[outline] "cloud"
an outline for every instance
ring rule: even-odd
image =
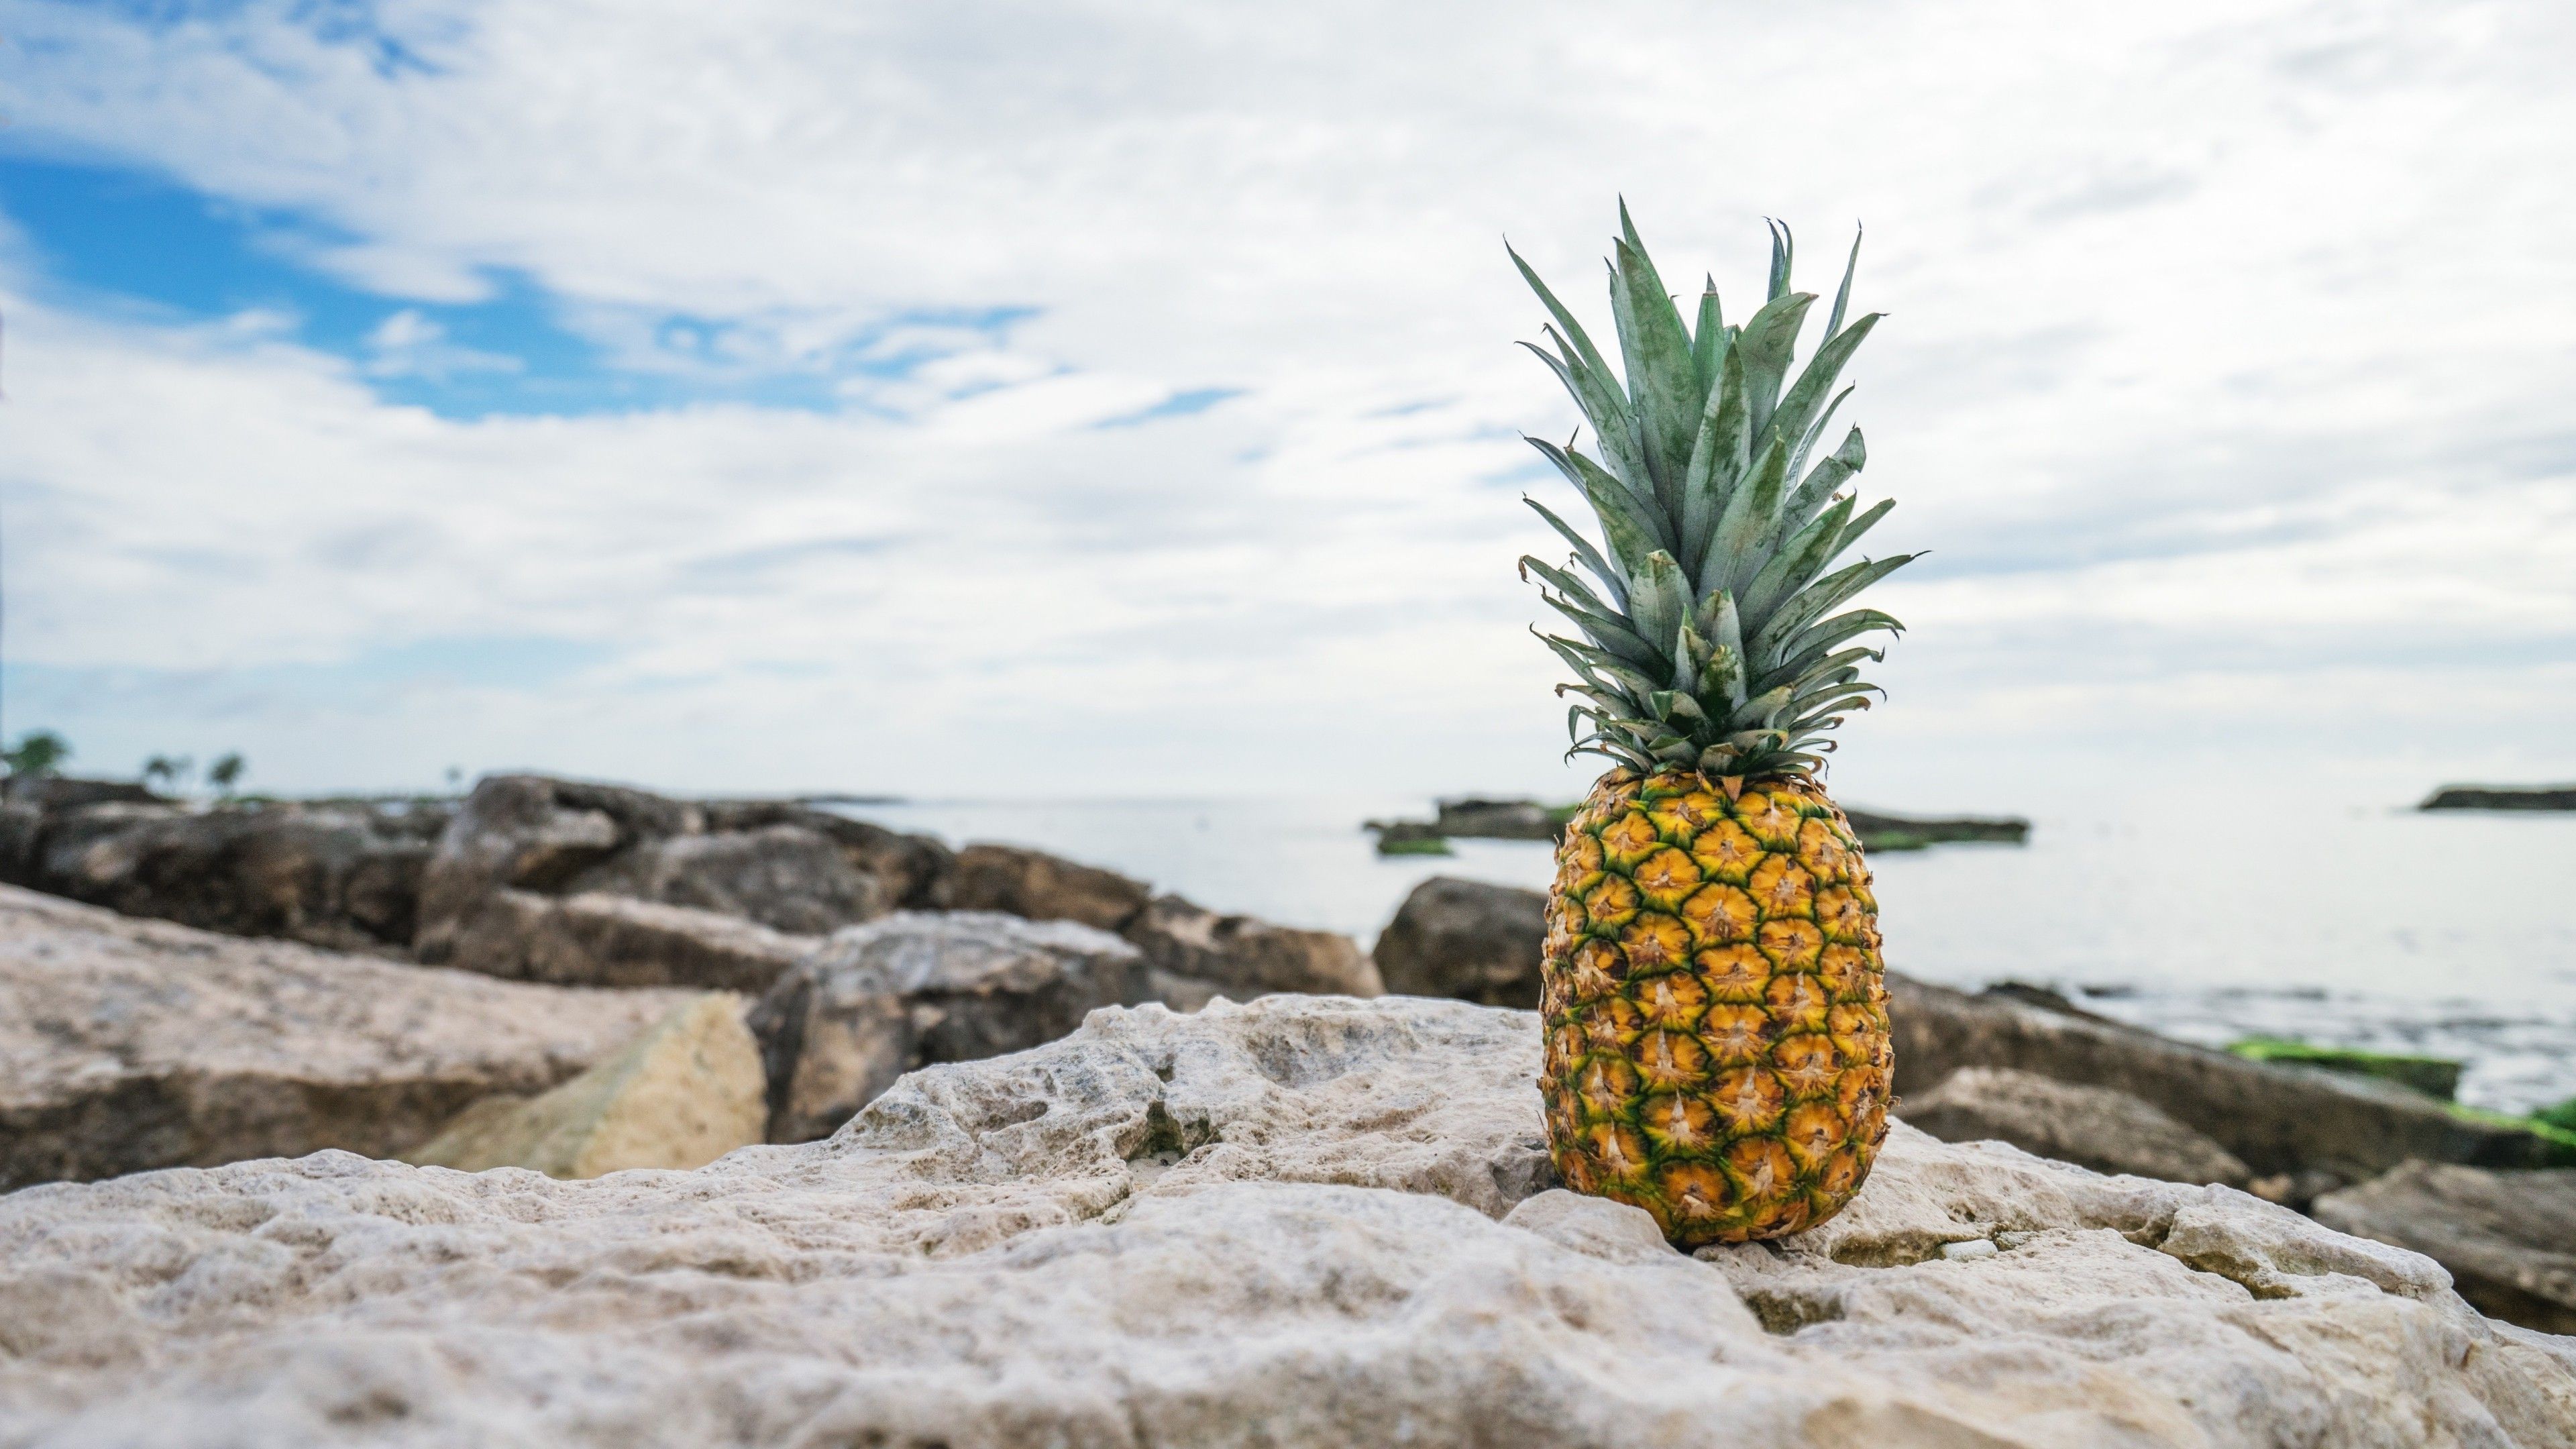
[[[2539,769],[2576,700],[2563,660],[2576,631],[2576,438],[2563,421],[2576,212],[2548,180],[2576,168],[2576,109],[2552,69],[2576,22],[2547,7],[2481,4],[1638,6],[1617,26],[1559,7],[844,6],[402,5],[337,18],[273,2],[164,16],[1,0],[18,145],[145,169],[325,238],[304,259],[384,298],[386,315],[354,349],[269,326],[127,317],[57,297],[18,259],[10,315],[12,652],[56,672],[322,667],[437,638],[547,637],[597,647],[602,662],[540,688],[457,681],[426,719],[420,697],[260,716],[323,785],[426,778],[450,760],[532,759],[683,784],[875,783],[882,768],[958,790],[1551,786],[1559,711],[1511,558],[1553,549],[1512,492],[1549,489],[1512,435],[1572,426],[1545,374],[1504,344],[1535,329],[1499,234],[1579,299],[1622,190],[1670,276],[1715,270],[1734,317],[1750,311],[1766,213],[1799,222],[1812,287],[1867,218],[1857,303],[1891,312],[1858,366],[1871,486],[1905,500],[1877,537],[1935,552],[1887,591],[1911,624],[1844,769],[1902,785],[2100,744],[2076,772],[2150,749],[2227,763],[2325,733],[2356,760],[2419,750],[2429,668],[2448,697],[2514,704],[2458,734],[2461,756]],[[444,325],[436,308],[494,296],[520,285],[653,406],[439,417],[439,388],[515,386],[510,344]],[[83,729],[141,731],[136,706],[97,707]]]

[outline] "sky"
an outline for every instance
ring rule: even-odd
[[[1515,342],[1544,320],[1504,256],[1505,236],[1607,335],[1599,269],[1623,194],[1667,279],[1712,273],[1733,317],[1759,301],[1769,216],[1797,229],[1802,287],[1829,292],[1855,224],[1866,223],[1854,307],[1889,313],[1850,372],[1870,452],[1862,495],[1900,499],[1872,546],[1931,550],[1873,596],[1910,626],[1877,676],[1890,698],[1846,729],[1836,792],[1885,807],[2012,809],[2084,792],[2188,785],[2399,803],[2444,780],[2576,778],[2576,87],[2576,10],[2547,0],[2159,4],[1017,4],[0,0],[0,730],[60,729],[91,772],[239,749],[264,790],[403,789],[526,767],[695,791],[836,789],[987,798],[1574,790],[1580,786],[1518,555],[1562,553],[1519,500],[1574,501],[1520,436],[1571,432],[1574,408]]]

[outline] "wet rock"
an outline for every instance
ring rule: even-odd
[[[1073,1036],[1030,1053],[913,1073],[827,1143],[742,1150],[703,1170],[560,1182],[514,1173],[468,1176],[333,1155],[23,1193],[0,1201],[0,1431],[13,1441],[74,1444],[951,1444],[1577,1444],[1599,1446],[2306,1444],[2368,1449],[2447,1443],[2566,1447],[2576,1420],[2576,1345],[2478,1318],[2427,1258],[2335,1232],[2228,1189],[2105,1178],[1999,1146],[1951,1147],[1899,1126],[1850,1211],[1786,1243],[1681,1256],[1641,1236],[1633,1211],[1550,1192],[1534,1090],[1539,1030],[1530,1015],[1443,1001],[1279,996],[1182,1017],[1155,1007],[1097,1013]]]
[[[1546,897],[1539,892],[1446,877],[1434,877],[1414,889],[1378,939],[1372,954],[1388,991],[1408,995],[1448,997],[1533,1010],[1538,1002]]]
[[[1956,1072],[1930,1092],[1903,1101],[1901,1111],[1908,1124],[1950,1143],[1997,1139],[2034,1154],[2108,1173],[2124,1173],[2182,1183],[2218,1183],[2244,1188],[2250,1176],[2244,1164],[2214,1142],[2132,1096],[2104,1088],[2071,1084],[2021,1071],[1971,1067]]]
[[[1490,838],[1544,841],[1556,839],[1563,828],[1555,813],[1544,805],[1526,799],[1498,800],[1467,798],[1438,801],[1435,829],[1443,836],[1466,838]]]
[[[675,1008],[624,1048],[570,1080],[538,1096],[497,1095],[472,1105],[428,1142],[401,1155],[404,1161],[471,1172],[516,1166],[564,1179],[585,1179],[634,1168],[694,1169],[761,1138],[768,1111],[760,1050],[742,1021],[744,1001],[730,994],[712,993]]]
[[[401,951],[411,943],[420,880],[444,814],[406,806],[264,804],[195,810],[164,802],[111,799],[93,802],[75,793],[77,803],[42,806],[12,801],[0,830],[0,875],[10,882],[118,910],[238,935],[278,936],[343,950]]]
[[[1034,920],[1070,920],[1105,931],[1119,932],[1143,914],[1152,896],[1149,886],[1114,872],[1079,864],[1036,850],[993,844],[971,844],[957,854],[950,903],[957,910],[1001,912]]]
[[[89,1179],[182,1164],[206,1165],[334,1147],[381,1156],[419,1143],[468,1104],[493,1092],[541,1092],[602,1059],[680,1000],[666,992],[594,993],[516,984],[277,942],[240,940],[0,885],[0,1190],[56,1179]]]
[[[588,987],[666,986],[756,994],[768,989],[786,970],[822,943],[822,937],[787,935],[736,916],[597,893],[559,897],[506,888],[479,900],[473,913],[447,936],[446,964],[503,978]]]
[[[2358,1182],[2393,1168],[2409,1157],[2500,1167],[2548,1165],[2554,1146],[2527,1130],[2457,1116],[2435,1101],[2398,1086],[2296,1066],[2253,1062],[2100,1020],[2039,1009],[2014,1000],[1973,996],[1889,974],[1899,1095],[1924,1094],[1964,1067],[1999,1067],[2127,1093],[2216,1142],[2259,1175],[2320,1171]]]
[[[1338,933],[1277,926],[1251,917],[1211,912],[1174,894],[1157,897],[1122,932],[1161,976],[1175,978],[1176,994],[1187,994],[1195,983],[1238,1001],[1277,992],[1377,996],[1384,990],[1376,965],[1349,938]]]
[[[842,931],[775,985],[749,1018],[769,1067],[769,1139],[797,1143],[830,1134],[907,1071],[926,1064],[980,1059],[1039,1045],[1072,1032],[1095,1007],[1143,1002],[1153,990],[1143,956],[1118,937],[1069,921],[1034,922],[993,912],[905,913]]]
[[[2312,1215],[2331,1228],[2422,1252],[2448,1269],[2459,1292],[2483,1313],[2550,1334],[2576,1334],[2576,1169],[2494,1172],[2456,1165],[2412,1161],[2367,1183],[2317,1198]]]

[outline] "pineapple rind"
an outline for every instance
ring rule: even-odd
[[[1693,771],[1611,771],[1599,779],[1559,845],[1542,970],[1545,1054],[1540,1083],[1553,1162],[1568,1187],[1642,1207],[1681,1248],[1774,1238],[1826,1221],[1860,1190],[1885,1134],[1894,1067],[1875,904],[1862,851],[1841,810],[1812,782],[1798,775],[1756,779],[1731,796],[1724,781]]]

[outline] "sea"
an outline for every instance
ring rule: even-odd
[[[2091,1011],[2213,1047],[2250,1036],[2453,1058],[2467,1064],[2458,1096],[2467,1105],[2517,1113],[2576,1097],[2576,813],[2427,813],[2388,807],[2163,794],[2036,814],[2027,845],[1957,844],[1872,855],[1889,967],[1924,980],[1970,989],[2007,981],[2053,987]],[[1322,795],[1295,799],[988,801],[953,799],[836,806],[849,814],[951,841],[1017,843],[1118,870],[1217,910],[1351,934],[1368,947],[1414,886],[1437,874],[1542,889],[1553,872],[1545,842],[1455,840],[1451,857],[1378,856],[1363,821],[1431,815],[1429,799]]]

